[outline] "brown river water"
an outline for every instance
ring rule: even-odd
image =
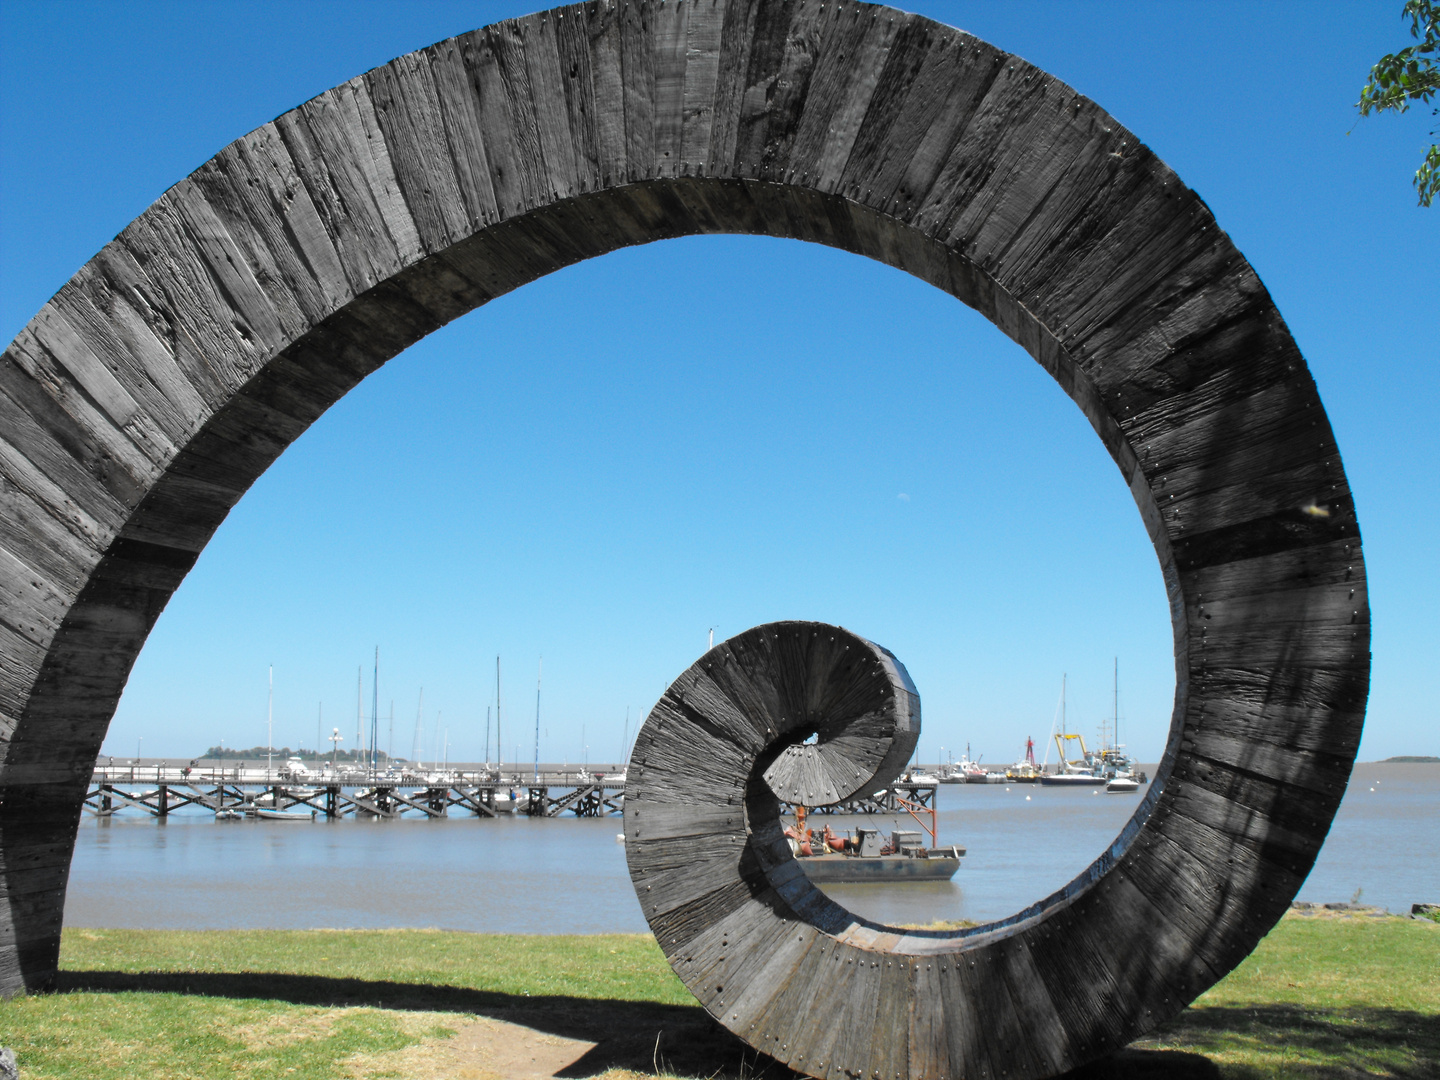
[[[208,815],[173,815],[166,821],[122,814],[103,822],[87,816],[81,826],[72,867],[65,916],[69,926],[185,929],[427,927],[486,932],[554,934],[645,931],[645,924],[626,871],[620,819],[450,819],[289,823],[253,821],[216,822]],[[954,880],[935,884],[827,886],[827,893],[857,913],[889,922],[1004,918],[1060,888],[1104,852],[1133,812],[1138,797],[1024,785],[942,786],[939,793],[939,841],[969,848]],[[1440,902],[1440,764],[1367,764],[1357,766],[1326,845],[1297,899],[1320,902],[1353,900],[1407,913],[1414,902]],[[905,818],[828,817],[833,828],[915,826]]]

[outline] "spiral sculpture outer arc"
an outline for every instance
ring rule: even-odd
[[[1310,868],[1344,790],[1360,734],[1368,685],[1369,610],[1353,500],[1314,382],[1263,286],[1195,194],[1105,111],[1019,58],[926,19],[860,4],[733,0],[575,5],[463,35],[365,73],[244,136],[167,192],[65,285],[4,352],[0,384],[0,995],[53,980],[69,862],[91,768],[133,661],[160,612],[230,508],[283,449],[366,374],[447,321],[558,267],[632,244],[692,233],[749,232],[825,243],[905,269],[976,308],[1029,351],[1078,403],[1118,464],[1157,550],[1175,627],[1177,694],[1165,759],[1139,812],[1109,851],[1063,891],[963,941],[973,966],[944,976],[973,983],[945,1029],[953,1060],[1017,1080],[1095,1056],[1154,1025],[1243,958],[1283,910]],[[909,1020],[880,1017],[917,1047],[936,1045]],[[938,978],[929,970],[875,968],[886,978]],[[938,1073],[917,1049],[901,1073]]]

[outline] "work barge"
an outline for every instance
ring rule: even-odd
[[[297,778],[280,767],[187,768],[159,764],[96,767],[83,809],[101,819],[129,809],[163,819],[181,810],[208,811],[222,818],[312,815],[315,819],[428,817],[445,818],[454,812],[484,818],[508,816],[595,818],[623,814],[626,783],[624,775],[584,774],[573,770],[542,772],[454,771],[441,774],[372,772],[358,767]],[[889,814],[906,812],[906,806],[933,809],[937,784],[898,782],[892,786],[830,806],[809,809],[812,814]]]

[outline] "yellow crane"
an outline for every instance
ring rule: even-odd
[[[1054,734],[1060,757],[1061,771],[1069,771],[1072,767],[1076,769],[1088,769],[1090,765],[1090,759],[1084,743],[1083,736],[1077,733],[1065,733],[1061,732]],[[1077,759],[1068,759],[1066,750],[1069,740],[1078,740],[1081,756]]]

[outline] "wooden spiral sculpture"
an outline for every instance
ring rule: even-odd
[[[163,608],[231,508],[281,452],[361,379],[439,326],[558,268],[629,245],[706,232],[762,234],[826,244],[904,269],[981,311],[1053,375],[1093,424],[1134,497],[1167,587],[1175,636],[1176,698],[1164,759],[1135,816],[1107,852],[1065,889],[1000,922],[961,935],[901,933],[851,918],[810,889],[777,845],[772,787],[826,797],[893,770],[914,738],[914,693],[893,657],[845,632],[801,623],[758,629],[714,650],[667,694],[642,736],[627,820],[644,908],[673,962],[715,1015],[759,1048],[819,1077],[1047,1077],[1107,1052],[1171,1015],[1242,959],[1284,910],[1312,865],[1349,778],[1369,686],[1369,608],[1354,502],[1314,381],[1265,288],[1196,194],[1105,110],[1018,56],[928,19],[851,0],[590,0],[463,34],[364,73],[243,136],[168,190],[77,273],[6,348],[0,367],[0,995],[53,985],[70,857],[95,759],[134,660]],[[815,751],[784,751],[798,723],[819,732]]]

